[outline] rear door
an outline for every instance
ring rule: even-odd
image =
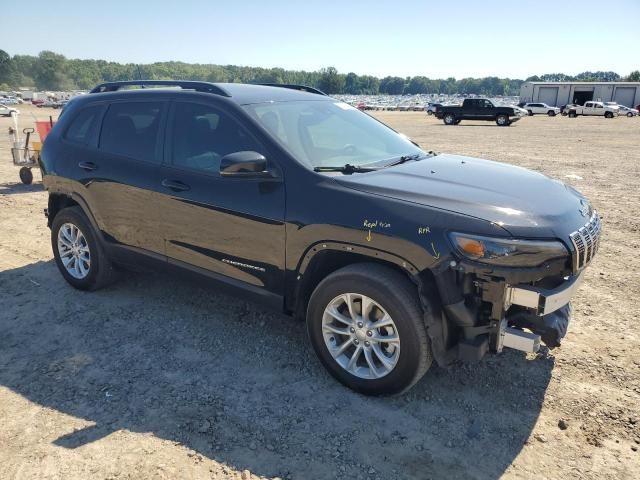
[[[274,169],[276,161],[228,107],[212,98],[200,101],[176,101],[171,105],[166,147],[165,164],[161,170],[162,195],[158,207],[162,212],[168,262],[221,276],[232,283],[239,282],[276,295],[282,295],[284,280],[285,241],[285,190],[281,175],[277,178],[228,177],[220,175],[220,162],[223,156],[240,151],[256,151],[267,157],[270,166]]]
[[[463,114],[466,119],[475,120],[482,119],[479,103],[478,99],[466,99],[463,103]]]
[[[85,183],[90,199],[92,211],[100,227],[108,240],[122,247],[143,253],[154,254],[164,259],[164,243],[160,226],[162,217],[157,208],[157,192],[160,179],[160,165],[162,158],[162,147],[161,136],[166,120],[167,102],[162,100],[130,100],[113,102],[109,105],[103,119],[97,149],[91,157],[77,165],[85,174]]]
[[[586,115],[595,115],[596,113],[595,107],[593,102],[586,102],[584,105],[583,110],[583,114]]]

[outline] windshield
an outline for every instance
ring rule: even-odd
[[[248,105],[244,108],[260,123],[296,158],[312,167],[336,167],[345,165],[358,166],[378,163],[383,165],[404,156],[414,155],[424,153],[407,139],[383,124],[345,103],[329,101],[302,101]]]

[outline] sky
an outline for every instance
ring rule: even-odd
[[[67,1],[58,2],[29,0],[27,8],[33,18],[14,21],[5,16],[0,34],[0,48],[11,54],[36,54],[43,50],[51,50],[71,58],[95,58],[127,63],[148,63],[173,60],[194,63],[272,67],[310,71],[333,65],[342,73],[405,76],[423,75],[431,78],[496,76],[523,79],[531,75],[560,72],[572,75],[589,70],[614,71],[624,76],[640,67],[640,27],[640,0],[394,0],[291,1],[277,0],[183,0],[177,1],[111,0],[107,2]]]

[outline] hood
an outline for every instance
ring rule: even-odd
[[[482,219],[500,225],[515,237],[543,238],[562,238],[585,223],[585,217],[591,214],[585,200],[577,191],[563,183],[531,170],[502,163],[450,154],[441,154],[433,157],[372,172],[335,177],[338,182],[350,188],[462,214]]]

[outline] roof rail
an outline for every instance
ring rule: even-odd
[[[264,83],[259,83],[259,85],[284,88],[302,91],[310,93],[317,94],[325,96],[329,96],[327,94],[320,90],[316,88],[304,85],[290,84],[265,83]]]
[[[169,80],[135,80],[131,81],[122,81],[102,83],[93,88],[89,93],[115,92],[126,86],[138,86],[141,88],[148,86],[172,86],[179,87],[183,89],[194,90],[200,92],[204,92],[230,97],[231,95],[222,88],[212,83],[195,81]]]

